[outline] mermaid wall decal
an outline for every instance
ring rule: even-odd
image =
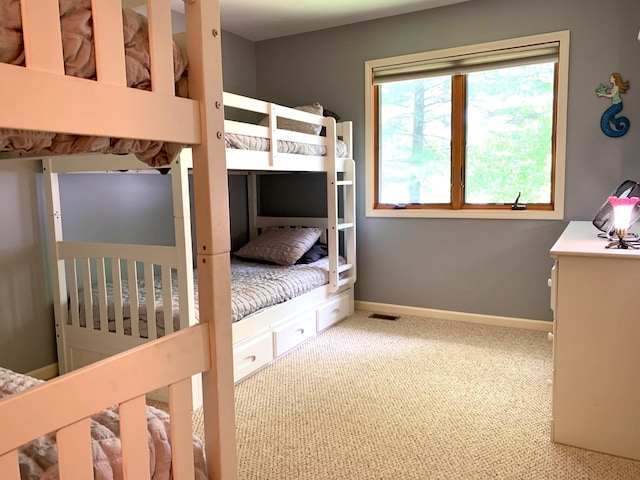
[[[616,117],[623,109],[621,94],[626,93],[629,88],[629,81],[623,81],[620,73],[612,73],[610,77],[611,86],[607,87],[602,84],[595,90],[598,97],[602,97],[611,98],[612,104],[602,115],[600,125],[603,132],[610,137],[620,137],[627,133],[630,126],[630,122],[628,118],[623,116]]]

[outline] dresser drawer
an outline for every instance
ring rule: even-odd
[[[344,292],[324,305],[323,305],[317,309],[317,330],[320,331],[330,326],[353,313],[352,300],[351,302],[350,292]]]
[[[272,332],[266,332],[256,337],[240,342],[234,346],[234,351],[233,355],[234,363],[234,382],[236,382],[257,370],[274,359],[273,344],[273,336]]]
[[[556,260],[551,270],[551,274],[548,280],[548,285],[550,288],[550,307],[553,313],[554,320],[556,316],[557,299],[558,271],[558,263]]]
[[[316,314],[315,309],[303,314],[275,329],[275,356],[277,357],[315,335],[316,331]]]

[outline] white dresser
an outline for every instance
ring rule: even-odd
[[[598,232],[590,222],[571,222],[550,251],[555,263],[551,277],[551,307],[554,312],[552,439],[560,443],[640,460],[640,250],[605,249],[607,241],[596,236]]]

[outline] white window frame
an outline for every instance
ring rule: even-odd
[[[547,219],[560,220],[564,218],[564,201],[567,121],[569,60],[569,31],[555,32],[473,45],[367,61],[365,65],[365,171],[366,217],[467,218],[510,219]],[[374,172],[375,153],[374,122],[374,108],[375,102],[373,76],[374,69],[397,66],[456,56],[474,54],[535,44],[559,42],[558,61],[557,102],[555,137],[555,156],[553,210],[543,210],[449,209],[376,209],[374,204],[376,187]]]

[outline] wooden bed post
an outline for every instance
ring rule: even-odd
[[[67,354],[66,339],[62,331],[67,323],[68,318],[67,301],[67,285],[65,265],[65,260],[60,260],[57,251],[59,242],[63,240],[58,174],[51,171],[51,158],[44,158],[43,163],[44,182],[47,208],[47,244],[53,295],[58,298],[53,302],[54,310],[58,366],[59,374],[66,373],[69,369],[69,361]]]
[[[191,149],[183,149],[179,159],[173,162],[171,176],[173,201],[174,231],[178,260],[177,276],[180,302],[179,307],[180,329],[186,328],[197,323],[197,314],[195,308],[195,294],[194,290],[192,228],[189,188],[189,171],[193,165]],[[196,375],[191,379],[192,409],[200,408],[202,404],[202,375]],[[162,304],[166,305],[171,301],[168,299]]]
[[[221,36],[219,0],[186,0],[185,7],[187,30],[187,48],[189,59],[189,83],[190,97],[200,102],[202,142],[193,148],[194,193],[197,247],[197,261],[199,288],[199,317],[201,322],[209,322],[211,369],[203,374],[203,387],[206,455],[210,479],[231,480],[237,479],[237,453],[236,448],[230,278],[230,236],[227,174],[224,135]]]
[[[256,172],[248,172],[247,175],[248,210],[249,228],[250,239],[253,239],[258,236],[258,231],[256,221],[258,213],[258,195],[257,188],[258,176]]]

